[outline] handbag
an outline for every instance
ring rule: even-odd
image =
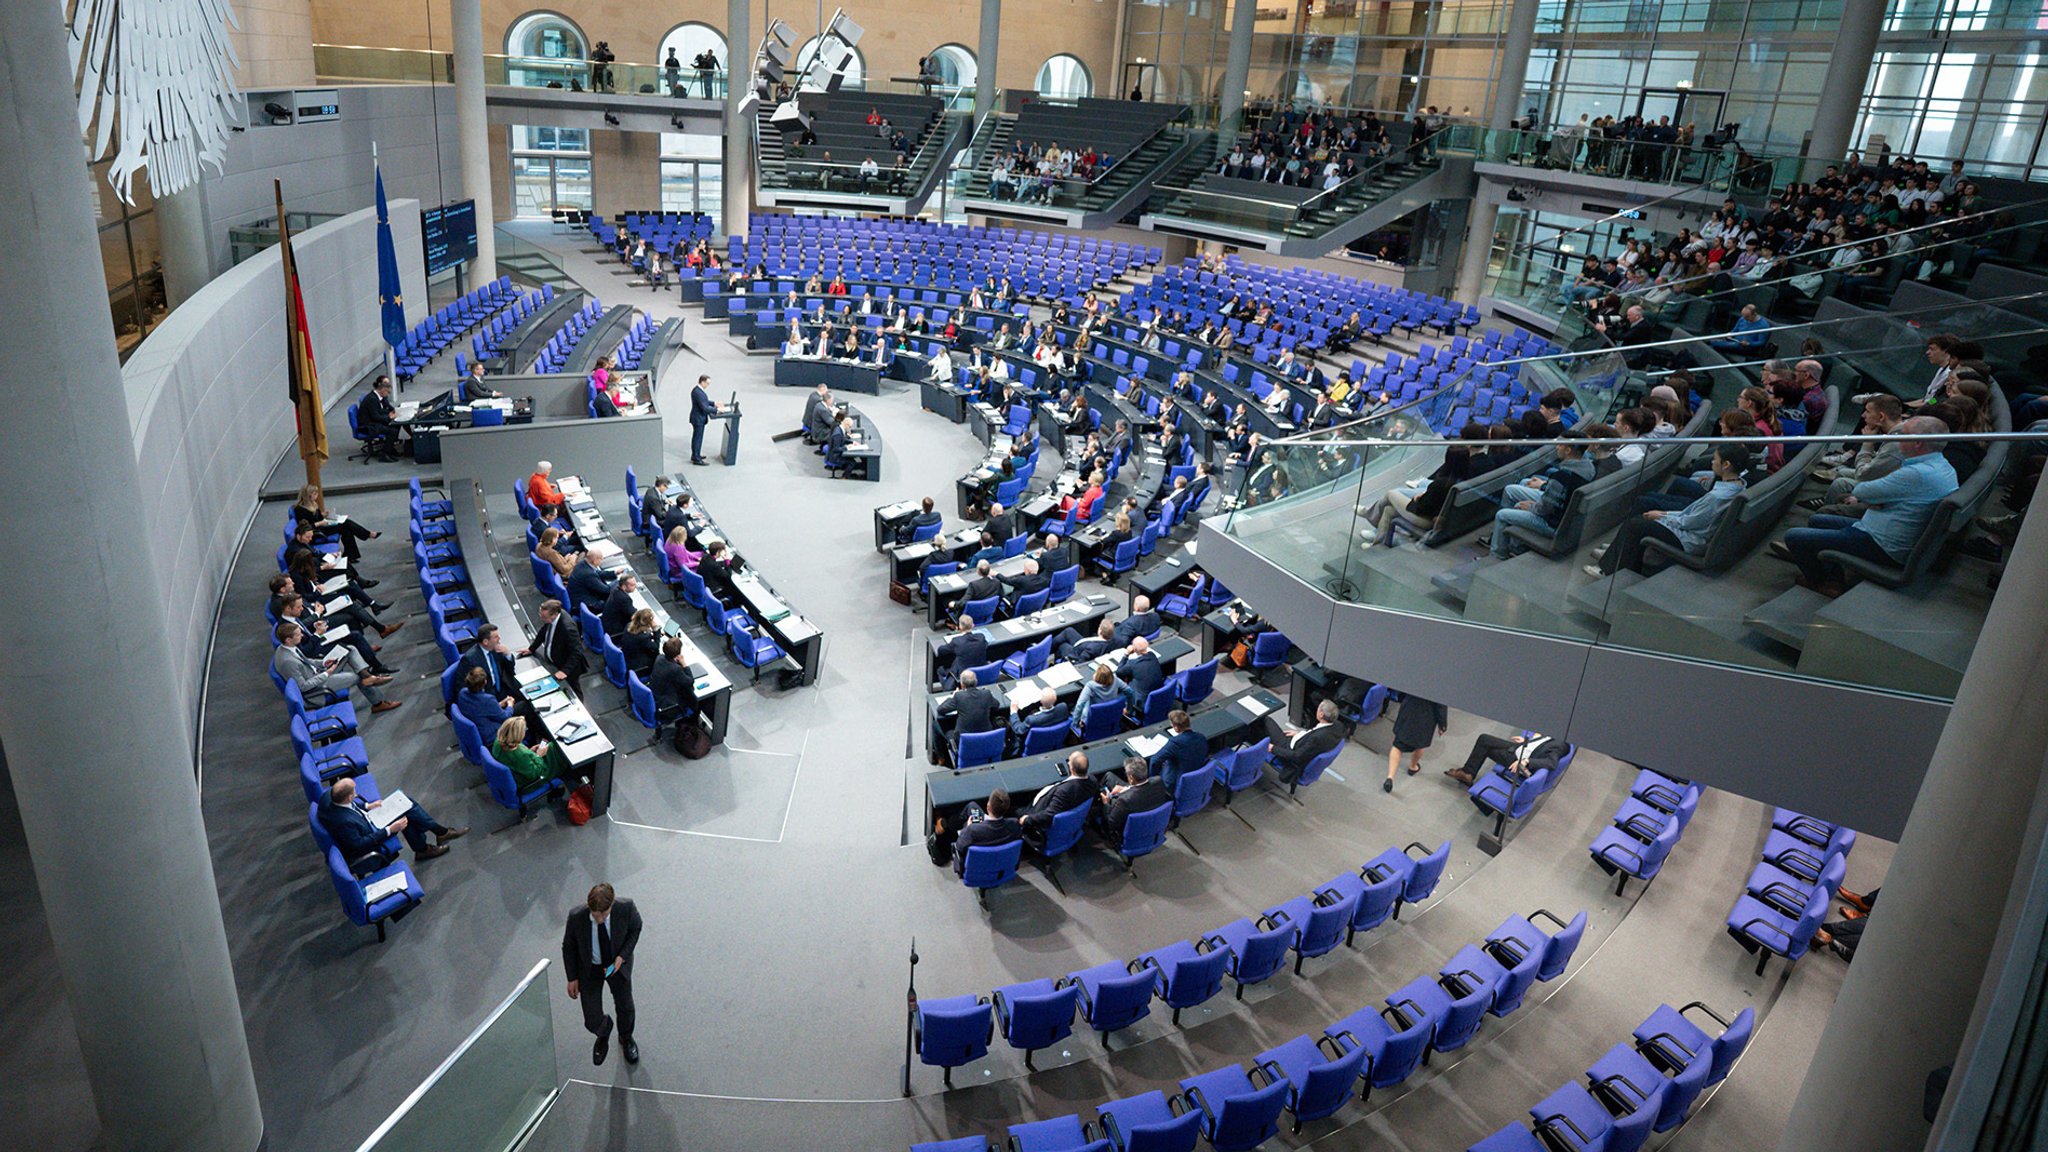
[[[581,785],[570,793],[567,803],[567,811],[570,822],[574,825],[581,826],[587,824],[591,818],[594,799],[594,791],[591,785]]]
[[[889,595],[892,601],[907,606],[912,603],[912,595],[908,586],[892,579],[889,584]]]
[[[1230,661],[1233,666],[1240,669],[1248,667],[1251,656],[1251,644],[1249,639],[1237,641],[1230,653]]]
[[[698,724],[688,719],[678,723],[672,740],[674,749],[687,759],[694,760],[704,758],[710,751],[711,743],[708,733]]]

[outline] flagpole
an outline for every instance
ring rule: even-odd
[[[287,341],[289,349],[291,338],[289,328],[298,322],[290,289],[293,282],[293,256],[282,194],[281,179],[274,179],[274,192],[280,240],[281,266],[284,270],[287,293],[286,307]],[[305,433],[308,423],[305,410],[307,394],[302,391],[295,399],[295,422],[297,426],[300,453],[307,485],[321,489],[321,459],[318,454],[310,450]],[[312,419],[324,420],[324,413],[315,412]],[[293,364],[287,363],[288,374],[295,370]]]
[[[394,381],[394,387],[402,396],[403,392],[403,383],[399,381],[395,361],[395,348],[387,340],[384,345],[384,372]],[[378,143],[373,139],[372,143],[373,177],[381,174],[381,162],[378,156]]]

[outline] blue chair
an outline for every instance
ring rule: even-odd
[[[1082,743],[1090,743],[1114,736],[1120,729],[1125,703],[1119,696],[1090,703],[1085,715],[1078,737]]]
[[[1179,1026],[1181,1009],[1197,1006],[1214,997],[1219,991],[1233,953],[1212,939],[1202,938],[1195,941],[1180,941],[1140,956],[1136,963],[1157,973],[1155,993],[1172,1011],[1172,1024]]]
[[[380,944],[386,940],[386,925],[404,915],[423,901],[424,893],[416,877],[404,861],[396,860],[382,868],[359,877],[351,871],[339,848],[330,842],[323,848],[330,879],[348,919],[359,926],[375,926]],[[368,888],[393,877],[403,877],[404,889],[385,896],[373,903],[365,900]]]
[[[1249,657],[1248,668],[1255,674],[1283,666],[1292,644],[1283,633],[1269,630],[1254,635]]]
[[[1044,874],[1063,895],[1065,890],[1057,878],[1057,867],[1059,860],[1076,847],[1084,836],[1088,816],[1092,810],[1092,805],[1082,805],[1054,815],[1046,832],[1043,846],[1038,850]]]
[[[1026,757],[1039,755],[1053,751],[1064,745],[1070,730],[1064,723],[1039,726],[1028,728],[1019,754]]]
[[[1782,956],[1790,967],[1806,954],[1832,900],[1832,893],[1825,885],[1815,885],[1802,907],[1789,914],[1773,904],[1746,893],[1738,899],[1727,919],[1727,931],[1745,950],[1758,955],[1756,971],[1760,977],[1772,955]]]
[[[1142,710],[1131,718],[1133,727],[1141,727],[1164,723],[1175,702],[1175,685],[1168,681],[1147,694]]]
[[[1279,1114],[1285,1106],[1291,1085],[1284,1079],[1271,1080],[1265,1087],[1255,1086],[1243,1066],[1234,1064],[1179,1081],[1188,1100],[1203,1114],[1202,1130],[1214,1152],[1249,1152],[1279,1133]]]
[[[1494,991],[1505,974],[1503,969],[1476,945],[1466,945],[1440,971],[1434,981],[1446,998],[1441,1004],[1431,1046],[1433,1051],[1446,1052],[1461,1049],[1477,1031],[1494,1000]]]
[[[496,758],[487,746],[480,750],[482,758],[481,766],[490,794],[501,805],[517,812],[520,819],[524,820],[528,814],[530,805],[548,796],[558,786],[553,779],[544,780],[522,791],[509,768]]]
[[[1197,856],[1199,852],[1179,831],[1179,825],[1187,817],[1199,812],[1209,804],[1213,792],[1216,778],[1216,767],[1213,761],[1195,770],[1184,772],[1176,782],[1173,795],[1173,816],[1169,826]]]
[[[939,576],[946,575],[959,571],[961,564],[956,561],[945,561],[930,564],[926,566],[920,578],[919,591],[922,597],[930,599],[930,579]],[[983,622],[983,617],[976,616],[977,622]]]
[[[1220,655],[1203,663],[1177,673],[1172,678],[1176,694],[1183,708],[1191,708],[1206,699],[1213,692],[1215,679],[1221,659]]]
[[[1099,1105],[1097,1111],[1104,1130],[1116,1152],[1194,1152],[1204,1115],[1198,1110],[1189,1110],[1182,1096],[1178,1094],[1170,1098],[1157,1090]]]
[[[629,671],[626,676],[629,710],[635,719],[651,732],[649,747],[658,739],[662,724],[652,691],[636,672]]]
[[[1336,1114],[1350,1098],[1352,1086],[1361,1079],[1367,1054],[1363,1047],[1353,1047],[1348,1052],[1328,1037],[1304,1035],[1255,1057],[1255,1064],[1272,1080],[1289,1084],[1286,1106],[1293,1118],[1292,1133],[1300,1134],[1303,1124]]]
[[[1406,877],[1400,873],[1383,872],[1376,877],[1363,868],[1357,872],[1340,874],[1317,892],[1336,898],[1348,898],[1354,901],[1352,918],[1345,943],[1350,944],[1358,931],[1368,931],[1387,921],[1405,885]]]
[[[944,1083],[951,1088],[951,1070],[985,1056],[994,1034],[994,1019],[989,1001],[983,998],[970,995],[936,999],[919,999],[914,1006],[914,1040],[921,1063],[944,1068]]]
[[[1107,557],[1098,560],[1104,582],[1113,584],[1116,576],[1135,567],[1139,558],[1140,540],[1133,538],[1119,543],[1113,553]]]
[[[984,732],[961,734],[956,737],[954,753],[954,769],[963,770],[997,762],[1004,757],[1006,732],[1000,728]]]
[[[1047,604],[1054,605],[1063,603],[1076,593],[1081,569],[1078,563],[1050,573]]]
[[[1634,878],[1649,882],[1657,876],[1679,837],[1681,826],[1674,818],[1645,842],[1621,827],[1610,825],[1588,847],[1593,860],[1604,872],[1617,878],[1616,895],[1622,895],[1629,879]]]
[[[342,776],[354,776],[368,771],[368,753],[361,736],[335,736],[316,745],[316,738],[302,716],[293,713],[288,723],[288,732],[297,756],[312,763],[322,780],[329,782]]]
[[[1393,910],[1393,918],[1398,920],[1402,906],[1425,899],[1432,894],[1447,865],[1451,842],[1447,840],[1434,851],[1415,841],[1402,848],[1390,848],[1364,865],[1368,874],[1375,877],[1391,873],[1401,875],[1403,882],[1402,893]],[[1425,854],[1419,857],[1410,854],[1418,850]]]
[[[469,762],[480,768],[484,765],[485,744],[474,722],[458,710],[450,708],[448,714],[457,736],[458,747]]]
[[[764,630],[757,627],[751,617],[742,610],[734,609],[728,618],[727,637],[733,656],[742,664],[752,670],[754,682],[758,682],[762,667],[783,659],[785,655],[773,637]]]
[[[1048,635],[1002,662],[1003,673],[1008,678],[1021,680],[1037,674],[1049,665],[1055,636]],[[984,618],[969,612],[977,621]]]
[[[1755,1022],[1754,1008],[1744,1008],[1730,1021],[1700,1002],[1692,1002],[1682,1008],[1661,1006],[1633,1032],[1639,1049],[1669,1075],[1703,1055],[1708,1059],[1706,1086],[1717,1084],[1728,1075],[1745,1050],[1753,1035]],[[1692,1022],[1685,1014],[1695,1010],[1704,1012],[1722,1026],[1721,1034],[1710,1039],[1702,1028]]]
[[[1434,1020],[1411,1001],[1397,1000],[1398,992],[1384,1007],[1366,1007],[1329,1027],[1324,1034],[1346,1052],[1361,1047],[1367,1052],[1367,1093],[1373,1087],[1391,1087],[1406,1080],[1420,1064],[1434,1029]]]
[[[629,674],[622,651],[611,638],[600,633],[598,646],[603,660],[606,679],[615,687],[623,690],[627,688],[627,678]]]
[[[1580,912],[1569,922],[1545,909],[1537,909],[1527,917],[1511,916],[1487,938],[1487,951],[1512,968],[1526,955],[1535,954],[1541,957],[1537,978],[1547,983],[1563,973],[1583,936],[1587,923],[1586,913]],[[1559,926],[1556,933],[1546,933],[1531,921],[1538,918],[1545,919]]]
[[[1131,814],[1126,820],[1117,850],[1126,870],[1130,871],[1135,859],[1148,855],[1163,844],[1174,807],[1170,801],[1149,811]]]
[[[1257,923],[1245,917],[1227,924],[1205,937],[1214,945],[1227,949],[1233,957],[1225,969],[1236,984],[1236,998],[1242,1000],[1244,988],[1268,979],[1283,967],[1295,935],[1293,924],[1277,923],[1262,914]]]
[[[451,517],[453,513],[452,499],[425,500],[425,490],[417,477],[409,481],[409,500],[414,512],[423,520],[445,519]],[[436,488],[431,490],[438,492],[445,494],[444,490]]]
[[[1106,1050],[1109,1034],[1127,1027],[1148,1015],[1156,983],[1156,972],[1136,963],[1128,964],[1113,961],[1075,972],[1066,977],[1066,982],[1079,988],[1081,1016],[1100,1036]]]
[[[960,605],[957,615],[964,615],[970,617],[978,624],[994,622],[1001,600],[1000,595],[993,595],[981,599],[965,602]]]
[[[1606,1108],[1581,1084],[1573,1082],[1564,1085],[1528,1110],[1536,1130],[1550,1132],[1552,1141],[1576,1152],[1605,1152],[1614,1122]]]
[[[1051,589],[1047,588],[1019,596],[1012,605],[1010,613],[1011,617],[1025,617],[1041,610],[1048,606]]]
[[[930,541],[937,536],[942,526],[942,521],[934,521],[929,523],[921,524],[914,527],[909,542],[914,544]]]
[[[1229,769],[1220,779],[1224,789],[1224,806],[1235,814],[1232,805],[1235,795],[1247,790],[1260,781],[1270,758],[1270,738],[1262,738],[1255,742],[1235,750]],[[1239,819],[1250,828],[1250,823],[1239,814]]]
[[[987,908],[987,890],[1004,885],[1016,877],[1024,843],[1020,840],[1006,845],[996,846],[973,846],[966,851],[962,872],[962,885],[975,889],[980,905]]]
[[[576,608],[577,621],[586,649],[598,650],[604,638],[601,617],[587,605],[578,604]]]
[[[1161,597],[1155,609],[1161,617],[1179,623],[1187,619],[1201,615],[1205,610],[1203,598],[1209,579],[1205,573],[1197,573],[1191,586],[1185,592],[1169,592]]]
[[[1293,798],[1300,787],[1313,785],[1334,762],[1343,749],[1341,741],[1337,746],[1313,758],[1303,766],[1302,772],[1289,784],[1288,795]]]
[[[1267,910],[1265,916],[1271,923],[1292,925],[1294,932],[1290,944],[1296,955],[1294,970],[1298,976],[1306,959],[1322,956],[1333,950],[1345,939],[1355,911],[1355,898],[1347,896],[1325,897],[1317,893],[1298,897]]]
[[[991,996],[998,1029],[1012,1047],[1025,1051],[1025,1067],[1035,1070],[1033,1055],[1036,1050],[1051,1046],[1070,1036],[1081,990],[1078,984],[1042,979],[998,987]]]
[[[1107,1138],[1091,1139],[1091,1127],[1074,1114],[1058,1118],[1015,1124],[1008,1128],[1009,1144],[1005,1152],[1109,1152],[1111,1145]]]

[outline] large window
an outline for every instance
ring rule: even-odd
[[[847,49],[851,62],[846,70],[842,88],[852,90],[864,90],[866,74],[864,58],[857,48]],[[795,74],[800,75],[808,68],[818,52],[819,38],[814,36],[802,45],[795,60]]]
[[[587,81],[589,67],[587,63],[588,42],[578,27],[566,17],[554,12],[537,11],[518,18],[508,31],[505,44],[508,82],[516,85],[540,87],[567,87]]]
[[[723,185],[722,140],[717,136],[662,133],[660,149],[660,197],[662,211],[704,213],[712,219],[714,231],[721,230]]]
[[[1061,54],[1050,57],[1041,65],[1034,82],[1034,88],[1038,95],[1055,98],[1080,98],[1093,96],[1093,80],[1084,63],[1071,55]]]
[[[557,209],[574,208],[588,210],[593,207],[590,151],[588,130],[532,125],[514,125],[511,129],[511,171],[515,217],[550,216]]]
[[[934,49],[929,56],[941,86],[954,89],[972,89],[978,82],[978,60],[973,52],[958,44],[946,44]]]
[[[729,55],[725,37],[715,29],[702,23],[688,22],[675,27],[663,38],[656,56],[657,64],[665,64],[672,49],[679,63],[680,73],[675,80],[664,80],[664,86],[681,89],[671,94],[713,99],[723,96],[723,85],[715,75],[707,80],[698,70],[697,62],[701,54],[708,52],[714,63],[714,72],[721,74],[727,70]]]

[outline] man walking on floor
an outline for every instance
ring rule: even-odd
[[[631,982],[633,951],[643,925],[633,901],[617,899],[612,885],[601,882],[590,889],[584,906],[569,913],[562,946],[569,998],[581,1002],[586,1029],[594,1035],[593,1064],[604,1064],[615,1019],[603,1013],[603,992],[608,985],[615,1003],[617,1033],[626,1062],[637,1065],[640,1050],[633,1036],[635,1013]]]

